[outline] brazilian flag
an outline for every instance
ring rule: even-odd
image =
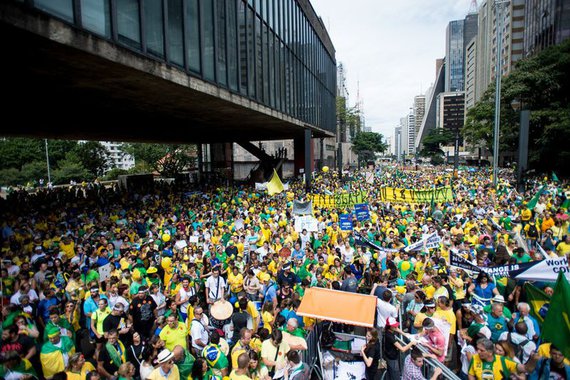
[[[549,310],[544,320],[543,328],[541,337],[546,340],[557,346],[566,358],[570,358],[570,285],[563,273],[559,274],[551,301]]]
[[[501,278],[496,278],[495,285],[500,294],[504,295],[507,284],[507,277],[499,277]]]
[[[540,289],[531,284],[527,282],[524,286],[524,289],[526,293],[528,302],[530,306],[530,313],[538,322],[542,326],[545,317],[548,311],[550,304],[550,297]]]
[[[42,345],[40,356],[40,358],[45,378],[51,378],[54,374],[65,370],[63,352],[70,356],[75,353],[75,348],[73,343],[69,337],[65,336],[60,336],[61,344],[59,347],[55,345],[50,341],[48,341]]]

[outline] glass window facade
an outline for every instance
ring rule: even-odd
[[[336,129],[335,101],[336,87],[336,62],[323,43],[301,7],[296,0],[113,0],[34,0],[33,6],[56,17],[150,57],[179,67],[191,75],[205,80],[307,123],[332,132]],[[80,16],[74,13],[80,9]]]

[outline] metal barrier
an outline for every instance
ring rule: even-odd
[[[307,345],[308,349],[302,352],[302,359],[304,363],[308,365],[311,369],[311,374],[316,371],[317,376],[322,379],[322,371],[320,367],[321,360],[320,343],[321,331],[321,327],[319,323],[316,323],[312,331],[310,331],[306,338]]]
[[[455,380],[461,380],[457,375],[442,363],[432,358],[424,358],[424,363],[423,370],[425,378],[429,378],[429,374],[433,373],[433,369],[437,367],[442,369],[442,374],[446,379]],[[425,354],[431,353],[424,347],[420,345],[416,345],[415,347]],[[408,343],[401,336],[396,336],[397,341],[404,345]],[[402,363],[405,356],[405,354],[401,352],[400,357]],[[403,366],[401,366],[402,372],[403,370]]]
[[[455,380],[461,380],[457,375],[442,363],[435,359],[427,357],[423,359],[425,364],[422,369],[424,374],[424,377],[429,378],[429,374],[433,373],[433,369],[437,367],[442,369],[442,374],[446,379]],[[410,341],[408,338],[402,335],[396,335],[396,339],[400,344],[405,345]],[[414,346],[424,354],[430,354],[429,350],[421,345]],[[404,359],[407,353],[400,353],[400,367],[403,374],[403,369]],[[399,315],[399,320],[402,321],[402,303],[398,309]],[[407,340],[405,342],[404,338]]]

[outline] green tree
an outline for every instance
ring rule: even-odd
[[[21,171],[15,168],[5,168],[0,170],[0,186],[13,186],[22,185],[27,182],[22,178]]]
[[[423,148],[420,152],[420,156],[431,158],[431,163],[435,165],[443,164],[444,160],[443,156],[444,154],[443,150],[441,149],[441,145],[450,145],[454,140],[454,136],[452,132],[448,130],[442,129],[436,128],[438,129],[432,129],[424,139],[422,142]]]
[[[96,178],[97,177],[102,176],[105,170],[108,165],[110,152],[100,142],[92,141],[88,141],[83,143],[78,144],[74,150],[82,164],[83,167],[88,170],[92,177]]]
[[[59,167],[53,171],[52,178],[52,182],[55,184],[68,184],[72,180],[79,182],[86,181],[90,181],[96,178],[82,165],[82,163],[78,156],[75,152],[69,152],[64,159],[60,161],[58,165]]]
[[[44,179],[44,184],[47,185],[47,167],[46,162],[42,161],[34,161],[29,163],[24,164],[20,172],[20,175],[23,181],[26,182],[33,181],[38,182],[39,179]]]
[[[117,180],[118,178],[118,176],[123,175],[129,174],[129,171],[124,169],[116,168],[114,168],[112,169],[106,173],[103,179],[106,180]]]
[[[59,166],[60,161],[65,159],[68,153],[75,150],[78,145],[78,141],[68,140],[48,140],[48,148],[50,164],[50,167],[55,168]],[[40,139],[43,152],[45,158],[45,141]]]
[[[516,154],[518,145],[519,125],[519,114],[512,109],[511,102],[516,99],[522,101],[524,106],[531,111],[529,138],[529,167],[545,172],[555,170],[566,174],[570,173],[570,150],[562,143],[570,140],[570,40],[566,40],[563,44],[551,47],[536,55],[520,61],[508,77],[504,78],[501,96],[500,144],[500,152]],[[477,145],[480,141],[484,142],[487,148],[492,149],[494,121],[494,86],[490,86],[481,99],[467,114],[465,126],[462,131],[464,138],[469,142]]]
[[[175,144],[159,144],[133,143],[124,145],[124,151],[134,156],[137,163],[141,161],[153,170],[158,172],[164,177],[170,177],[189,169],[195,165],[197,155],[195,145]]]
[[[352,150],[358,155],[360,160],[370,161],[375,159],[375,153],[383,153],[387,149],[387,145],[384,140],[383,135],[375,132],[360,132],[355,135],[352,141]]]
[[[25,163],[29,163],[34,161],[43,160],[45,163],[45,150],[43,150],[43,140],[38,139],[16,138],[7,138],[0,140],[0,157],[3,157],[0,161],[0,169],[14,168],[20,170]]]

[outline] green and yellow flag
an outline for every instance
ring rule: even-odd
[[[284,187],[275,169],[274,170],[271,180],[267,183],[267,188],[269,196],[280,193],[284,190]]]
[[[562,272],[558,276],[548,312],[544,321],[541,337],[550,342],[558,347],[566,358],[570,358],[570,285]]]
[[[550,297],[540,289],[531,284],[527,282],[524,286],[524,289],[526,293],[528,302],[530,306],[530,313],[538,322],[542,326],[547,311],[550,303]]]
[[[527,205],[528,209],[533,210],[534,208],[537,204],[540,197],[540,196],[545,189],[547,185],[543,185],[528,203]]]
[[[42,345],[41,349],[40,358],[45,378],[51,378],[54,374],[65,370],[65,366],[63,356],[63,352],[70,356],[75,353],[75,348],[73,343],[69,337],[65,336],[61,336],[61,344],[59,347],[48,341]],[[48,333],[48,335],[52,335]]]

